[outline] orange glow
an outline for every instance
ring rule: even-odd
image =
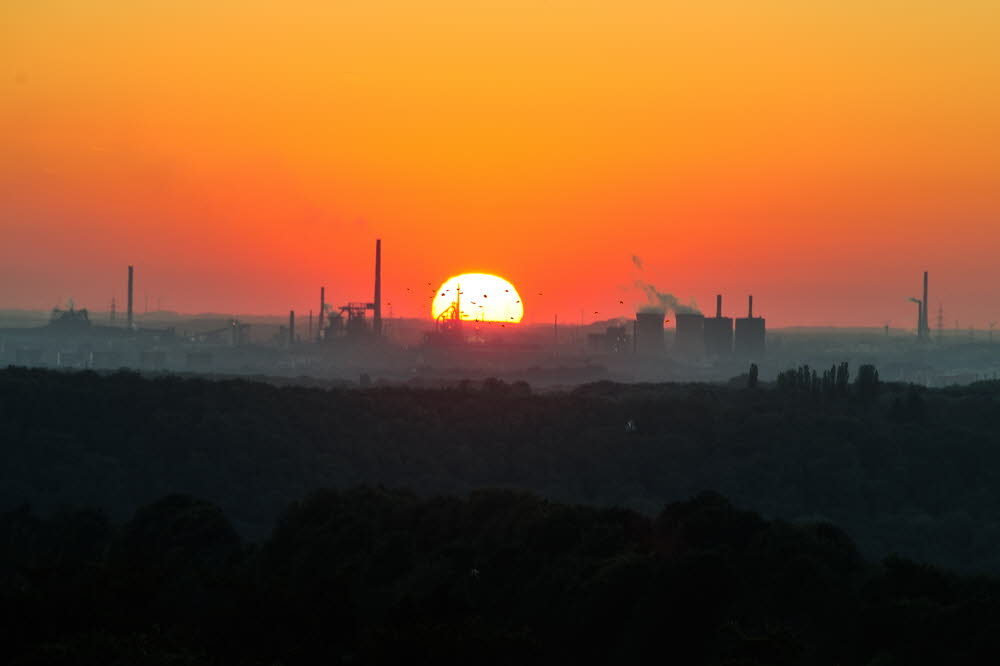
[[[995,252],[1000,238],[1000,34],[996,1],[746,0],[575,0],[482,2],[466,0],[149,0],[33,0],[1,3],[0,35],[0,308],[50,308],[70,298],[97,311],[124,297],[126,265],[136,265],[136,296],[185,312],[278,313],[315,309],[320,284],[335,303],[371,298],[371,240],[384,240],[383,295],[397,316],[426,318],[429,291],[442,274],[501,266],[532,299],[526,323],[631,316],[631,254],[648,266],[643,278],[686,302],[711,303],[723,292],[728,314],[736,314],[751,291],[770,325],[909,325],[922,270],[931,271],[931,308],[977,328],[1000,318]]]
[[[456,294],[459,294],[460,314],[462,320],[469,320],[516,323],[521,321],[524,314],[524,308],[520,296],[512,284],[504,279],[494,275],[478,273],[469,273],[449,278],[437,291],[432,304],[432,318],[437,319],[456,302]]]

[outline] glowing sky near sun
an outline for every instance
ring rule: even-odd
[[[642,256],[648,282],[704,306],[721,291],[734,311],[751,291],[772,323],[909,325],[922,269],[931,270],[931,308],[943,301],[947,317],[982,326],[1000,316],[995,254],[1000,241],[1000,18],[995,1],[645,1],[261,0],[10,0],[0,5],[0,307],[51,307],[69,297],[96,310],[124,295],[125,265],[137,265],[137,293],[177,310],[262,313],[313,308],[322,283],[335,303],[370,298],[372,240],[384,238],[384,292],[395,314],[426,317],[429,302],[420,289],[462,272],[500,273],[533,298],[528,317],[536,321],[627,315],[637,300],[631,254]]]
[[[432,301],[431,312],[435,320],[457,303],[461,319],[493,322],[516,323],[521,321],[524,314],[524,306],[520,296],[515,287],[503,278],[495,275],[474,273],[451,277],[441,285]],[[456,292],[461,297],[456,299]]]

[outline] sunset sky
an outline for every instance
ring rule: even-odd
[[[135,264],[137,297],[187,312],[278,313],[315,308],[321,283],[332,303],[371,299],[373,239],[383,238],[383,292],[395,315],[430,316],[429,290],[459,272],[503,275],[524,295],[525,321],[599,319],[629,314],[642,295],[631,284],[639,278],[708,309],[719,291],[727,296],[727,313],[742,312],[749,291],[771,325],[914,325],[922,270],[931,270],[931,320],[942,302],[948,324],[983,326],[1000,318],[1000,14],[995,1],[831,1],[505,0],[282,0],[5,0],[0,6],[0,308],[50,308],[73,296],[80,305],[103,311],[113,297],[124,300],[126,265]]]

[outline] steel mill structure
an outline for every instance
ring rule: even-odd
[[[383,334],[383,324],[381,310],[381,239],[376,239],[374,281],[374,298],[372,302],[353,301],[334,309],[325,302],[325,287],[321,287],[321,298],[319,320],[318,341],[331,342],[338,340],[357,342],[381,338]],[[373,313],[370,321],[367,316],[369,310]]]

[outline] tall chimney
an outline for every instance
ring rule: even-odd
[[[716,318],[722,318],[722,295],[718,293],[717,298],[717,307]]]
[[[376,336],[381,336],[382,332],[381,299],[381,239],[376,239],[375,262],[374,301],[374,308],[373,331]]]
[[[291,310],[289,315],[288,338],[289,346],[293,346],[295,339],[295,314],[294,310]]]
[[[128,282],[127,305],[127,325],[130,330],[133,326],[133,265],[128,265]]]
[[[322,339],[322,334],[324,318],[325,304],[325,286],[321,286],[320,303],[320,308],[318,316],[316,340],[319,341]]]
[[[928,272],[924,270],[923,279],[923,291],[921,321],[921,338],[929,338],[928,307]]]
[[[749,295],[748,300],[748,318],[751,319],[753,318],[753,299],[752,295]]]

